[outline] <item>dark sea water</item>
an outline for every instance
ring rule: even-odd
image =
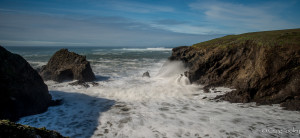
[[[129,72],[135,71],[142,69],[145,71],[154,63],[165,61],[171,54],[171,48],[136,48],[132,47],[128,48],[120,47],[5,47],[10,51],[14,53],[20,54],[22,56],[31,64],[33,68],[39,68],[43,65],[46,65],[48,61],[55,52],[63,48],[67,48],[69,51],[77,53],[81,55],[85,55],[90,62],[94,71],[98,75],[111,75],[113,74],[119,76],[125,76],[130,74]]]
[[[185,69],[182,62],[168,62],[167,59],[171,54],[171,48],[129,48],[115,47],[111,48],[107,47],[68,47],[69,51],[75,52],[86,56],[88,61],[90,61],[94,73],[96,74],[98,86],[87,84],[91,87],[76,86],[70,85],[69,82],[58,83],[53,81],[46,81],[50,92],[54,99],[63,99],[63,104],[59,106],[51,107],[44,113],[21,118],[18,123],[55,130],[66,136],[83,138],[88,137],[118,137],[122,138],[143,137],[166,137],[170,138],[179,137],[300,137],[300,117],[298,112],[282,110],[278,105],[262,106],[256,106],[255,103],[241,104],[232,104],[224,101],[218,102],[211,100],[216,96],[231,91],[229,88],[219,87],[215,89],[222,92],[214,93],[204,93],[201,85],[190,84],[188,79],[180,74],[189,69]],[[6,47],[9,51],[19,54],[25,58],[35,69],[47,64],[47,62],[54,53],[64,47]],[[146,71],[150,72],[150,78],[143,78],[142,75]]]

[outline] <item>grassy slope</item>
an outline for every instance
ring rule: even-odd
[[[254,43],[259,46],[281,46],[300,45],[300,29],[290,29],[286,30],[282,30],[270,31],[258,32],[248,33],[237,35],[230,35],[219,38],[214,39],[207,41],[195,44],[192,47],[200,49],[203,48],[213,48],[217,47],[226,48],[233,46],[237,46],[242,45],[250,41]]]

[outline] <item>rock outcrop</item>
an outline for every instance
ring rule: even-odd
[[[147,72],[144,72],[142,76],[142,77],[146,77],[150,78],[150,74],[147,70]]]
[[[279,104],[289,110],[300,110],[300,29],[295,29],[291,30],[285,30],[250,33],[239,35],[231,35],[196,44],[190,47],[186,46],[174,48],[170,60],[182,60],[189,69],[185,74],[189,78],[191,82],[206,85],[206,88],[217,86],[226,86],[235,88],[236,90],[219,97],[217,97],[232,102],[255,102],[258,104]]]
[[[36,114],[46,111],[49,105],[53,103],[51,95],[49,94],[47,85],[43,81],[39,74],[30,66],[28,62],[19,55],[11,53],[4,48],[0,46],[0,119],[9,119],[15,121],[20,117],[29,115]]]
[[[73,52],[70,52],[66,49],[61,49],[54,54],[49,61],[47,65],[43,66],[39,72],[43,79],[46,80],[53,80],[59,82],[60,82],[68,80],[77,80],[85,82],[87,82],[95,80],[95,76],[93,72],[92,71],[90,64],[86,59],[86,57],[84,56],[79,55]]]
[[[7,120],[0,120],[0,137],[3,138],[41,138],[64,138],[64,136],[63,136],[57,132],[56,131],[48,130],[45,128],[36,128],[24,125],[14,123]]]

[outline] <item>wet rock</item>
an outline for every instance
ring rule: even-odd
[[[99,83],[93,82],[90,83],[94,86],[99,86]]]
[[[85,88],[89,88],[90,87],[89,83],[90,84],[93,86],[99,86],[99,83],[93,82],[86,82],[79,80],[77,81],[76,81],[68,84],[74,86],[75,86],[79,85],[85,87]]]
[[[7,120],[0,120],[0,137],[3,138],[40,138],[38,137],[45,138],[64,138],[64,136],[63,136],[57,132],[56,131],[48,130],[45,128],[36,128],[28,126],[15,123],[11,122]]]
[[[217,98],[231,102],[255,102],[258,104],[280,104],[290,110],[299,110],[299,100],[295,97],[300,96],[300,45],[299,41],[300,33],[300,29],[294,29],[292,30],[287,30],[263,32],[251,33],[231,36],[227,36],[198,44],[190,47],[186,46],[174,48],[170,60],[179,60],[184,62],[189,69],[185,74],[192,83],[205,85],[204,90],[205,92],[209,92],[209,88],[219,86],[225,86],[237,89]],[[284,35],[288,32],[288,36]],[[289,33],[292,31],[296,33]]]
[[[150,74],[147,70],[147,72],[143,73],[142,77],[146,77],[150,78]]]
[[[36,70],[34,70],[26,60],[19,55],[11,53],[4,48],[0,46],[0,90],[1,88],[0,97],[0,119],[8,119],[14,121],[21,117],[25,116],[30,115],[41,113],[47,110],[48,106],[53,102],[50,94],[49,94],[47,85],[43,81],[43,80]]]
[[[126,107],[122,108],[121,109],[121,110],[126,112],[130,110],[130,108]]]
[[[53,80],[59,82],[71,80],[78,80],[80,81],[87,82],[95,80],[95,76],[91,69],[90,64],[86,59],[86,57],[84,56],[79,55],[73,52],[70,52],[66,49],[62,49],[58,51],[51,57],[51,58],[46,66],[43,66],[40,70],[40,74],[44,80]]]
[[[82,87],[89,88],[90,87],[86,82],[80,80],[76,81],[68,84],[74,86],[79,85],[84,86]]]

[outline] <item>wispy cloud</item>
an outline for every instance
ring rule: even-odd
[[[222,2],[216,1],[208,2],[198,1],[189,5],[192,10],[197,10],[204,13],[206,19],[210,22],[215,23],[220,26],[228,27],[231,31],[236,32],[241,32],[249,30],[257,30],[255,31],[264,30],[277,29],[281,29],[289,27],[292,28],[296,27],[296,24],[286,21],[277,13],[282,11],[286,8],[288,8],[291,3],[284,1],[284,3],[270,2],[266,3],[248,4],[248,5],[237,3]]]
[[[175,10],[171,7],[165,6],[155,5],[144,3],[135,2],[115,1],[110,1],[103,5],[99,5],[99,6],[103,6],[113,8],[113,9],[122,11],[138,13],[146,13],[163,12],[172,12]]]
[[[188,23],[186,21],[182,21],[171,19],[161,19],[163,20],[158,20],[154,21],[158,24],[167,25],[176,25]]]
[[[115,0],[109,1],[87,0],[89,1],[76,0],[69,2],[60,0],[55,2],[32,0],[28,1],[16,0],[18,2],[4,1],[0,1],[0,40],[9,45],[15,45],[23,43],[35,45],[79,45],[102,46],[165,46],[188,45],[220,36],[222,34],[243,33],[253,31],[258,31],[279,29],[300,28],[300,19],[296,18],[300,16],[298,8],[300,4],[297,0],[281,1],[223,1],[219,0],[207,1],[198,0],[188,1],[175,0],[161,1]],[[68,6],[63,4],[69,3]],[[296,2],[296,5],[292,2]]]
[[[219,30],[215,28],[210,26],[211,27],[205,26],[200,26],[185,24],[166,25],[164,24],[152,24],[153,27],[164,29],[170,31],[177,33],[189,34],[202,35],[220,34],[223,34]]]
[[[82,19],[82,18],[77,19],[69,17],[33,14],[24,14],[17,12],[2,12],[0,15],[1,20],[0,21],[0,43],[7,45],[32,45],[45,46],[54,45],[74,45],[81,46],[79,45],[96,46],[167,46],[190,45],[202,41],[218,37],[218,35],[201,35],[185,34],[156,27],[146,24],[134,21],[129,18],[114,16],[100,16]]]

